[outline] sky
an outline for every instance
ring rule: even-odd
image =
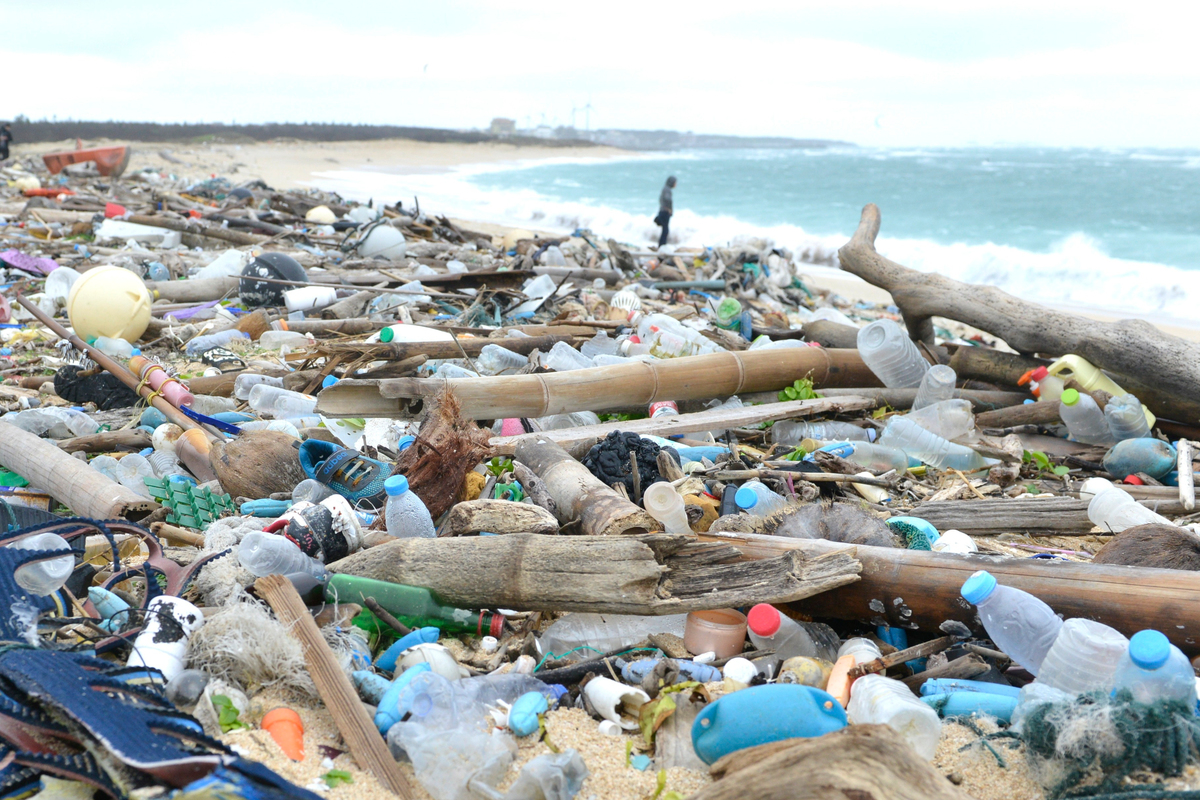
[[[0,95],[0,117],[192,122],[340,122],[482,129],[497,115],[529,125],[688,130],[701,133],[827,138],[880,146],[1040,145],[1102,147],[1195,147],[1200,126],[1200,64],[1195,43],[1200,7],[1182,3],[1030,2],[747,2],[456,2],[313,2],[309,0],[178,3],[125,0],[115,3],[0,0],[6,30],[26,32],[0,43],[10,85]]]

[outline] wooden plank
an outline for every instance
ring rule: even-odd
[[[376,728],[366,709],[292,584],[279,574],[257,579],[254,585],[258,594],[265,599],[282,623],[300,642],[309,671],[321,697],[356,762],[389,790],[402,798],[411,798],[412,789]]]
[[[834,414],[874,407],[874,401],[858,397],[838,397],[791,401],[729,409],[722,408],[687,414],[607,423],[504,437],[494,437],[488,442],[501,454],[512,454],[519,443],[532,437],[553,441],[563,447],[569,447],[575,443],[602,438],[615,431],[654,435],[662,437],[702,431],[743,427],[769,421],[822,414]]]
[[[940,530],[957,529],[970,535],[997,535],[1007,533],[1022,533],[1035,536],[1060,536],[1087,535],[1095,527],[1087,515],[1088,501],[1069,497],[967,500],[924,502],[915,507],[910,514],[923,518]],[[1168,497],[1154,497],[1140,498],[1137,494],[1131,493],[1141,504],[1161,514],[1183,513],[1184,507],[1177,499],[1176,490],[1172,488]]]

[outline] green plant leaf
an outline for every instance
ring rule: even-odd
[[[676,699],[664,690],[655,700],[644,705],[641,710],[639,718],[639,726],[648,745],[653,743],[655,732],[677,708]]]
[[[1068,474],[1071,469],[1065,465],[1059,465],[1054,467],[1051,471],[1057,476],[1062,476]]]
[[[1052,465],[1048,456],[1044,452],[1038,451],[1030,451],[1030,456],[1033,462],[1036,463],[1039,469],[1051,469]]]
[[[321,778],[329,788],[334,788],[342,783],[349,784],[353,784],[353,776],[349,771],[334,769],[325,773]]]
[[[218,713],[218,721],[222,732],[227,733],[233,730],[246,729],[250,727],[239,720],[240,712],[227,695],[214,694],[211,699],[214,707]]]

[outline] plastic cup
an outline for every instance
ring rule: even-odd
[[[729,658],[742,652],[746,638],[747,620],[745,615],[732,608],[690,612],[685,623],[684,644],[689,653],[697,654],[711,651],[716,653],[717,658]]]

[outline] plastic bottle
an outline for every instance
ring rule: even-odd
[[[183,671],[190,636],[204,624],[205,618],[200,609],[182,598],[166,595],[162,595],[151,600],[147,607],[145,626],[134,641],[133,650],[127,662],[127,666],[156,668],[163,674],[165,681],[169,682]]]
[[[975,418],[970,401],[962,399],[950,399],[942,401],[905,415],[906,419],[947,440],[966,439],[976,439]]]
[[[34,595],[43,596],[49,595],[61,588],[74,570],[75,560],[73,555],[65,555],[24,565],[17,569],[15,579],[19,586]],[[19,540],[7,546],[18,550],[47,552],[72,550],[66,540],[56,534],[46,532]]]
[[[586,341],[581,345],[580,350],[581,354],[588,358],[594,358],[598,355],[617,355],[619,348],[619,344],[617,340],[608,336],[607,331],[601,330],[591,339]]]
[[[675,357],[720,352],[721,349],[707,339],[697,331],[683,325],[679,320],[664,314],[657,313],[648,315],[639,311],[631,315],[630,323],[637,326],[638,338],[650,348],[648,352],[660,358]]]
[[[253,388],[260,384],[283,389],[283,378],[245,372],[237,375],[234,382],[234,396],[243,401],[248,399]]]
[[[229,248],[192,276],[191,280],[201,280],[213,278],[220,278],[240,275],[251,259],[250,253]]]
[[[428,510],[419,497],[410,491],[407,478],[402,475],[393,475],[385,480],[384,485],[387,496],[386,507],[386,524],[388,535],[399,538],[436,538],[436,530]]]
[[[249,571],[257,577],[263,577],[273,574],[287,575],[294,573],[305,573],[323,581],[329,574],[322,563],[304,554],[298,546],[283,536],[259,531],[255,531],[246,535],[238,546],[238,561]]]
[[[449,379],[476,378],[480,377],[479,373],[453,363],[444,362],[440,364],[434,374],[434,377]]]
[[[312,342],[306,335],[295,331],[280,331],[268,330],[261,335],[258,341],[259,346],[267,350],[277,350],[285,346],[291,349],[303,348],[309,346]]]
[[[447,632],[500,636],[504,626],[504,616],[486,611],[467,610],[443,604],[427,589],[341,574],[334,574],[325,588],[326,599],[330,601],[361,603],[368,597],[372,597],[385,609],[410,628],[435,627]]]
[[[249,340],[248,334],[235,329],[231,328],[219,332],[193,338],[186,344],[185,351],[187,356],[194,358],[213,348],[226,346],[232,341],[240,339]]]
[[[1081,395],[1076,389],[1070,388],[1064,391],[1061,397],[1059,407],[1061,420],[1065,423],[1072,438],[1076,441],[1087,444],[1108,445],[1115,443],[1104,414],[1090,395]]]
[[[1155,524],[1174,525],[1174,523],[1140,504],[1126,492],[1114,486],[1097,493],[1089,502],[1087,513],[1092,523],[1106,531],[1118,533],[1128,528],[1146,524]]]
[[[316,504],[336,493],[330,487],[314,479],[306,478],[295,486],[292,493],[293,502],[307,501]]]
[[[198,481],[205,482],[218,479],[209,462],[210,444],[201,429],[190,429],[180,436],[175,445],[175,452],[179,460]]]
[[[936,711],[921,701],[903,682],[875,674],[869,674],[858,679],[852,684],[850,702],[847,709],[849,719],[852,724],[884,724],[898,732],[923,759],[930,760],[934,757],[940,737],[941,721]]]
[[[591,368],[594,364],[591,359],[584,356],[567,343],[561,341],[556,343],[542,361],[543,366],[554,371],[566,371],[578,369]]]
[[[736,492],[735,501],[741,510],[756,516],[767,516],[786,506],[786,500],[771,490],[756,479],[752,479],[743,484]]]
[[[999,585],[990,573],[980,570],[969,577],[962,586],[962,597],[977,607],[978,614],[989,636],[997,647],[1032,674],[1038,675],[1045,656],[1053,644],[1063,624],[1051,607],[1033,595],[1015,588]]]
[[[70,294],[71,286],[81,277],[80,273],[71,268],[60,266],[49,274],[46,278],[43,291],[46,296],[65,303]]]
[[[590,648],[570,654],[571,660],[581,660],[639,643],[651,634],[669,633],[682,638],[685,632],[687,615],[647,616],[582,613],[571,613],[555,621],[540,635],[539,646],[542,655],[553,653],[561,658],[566,654],[581,647]]]
[[[843,642],[836,652],[835,660],[848,656],[853,657],[855,665],[868,663],[882,657],[881,651],[873,640],[863,637],[854,637]]]
[[[780,663],[794,657],[818,658],[831,662],[837,658],[837,636],[826,626],[796,621],[778,611],[774,606],[767,604],[757,604],[747,614],[748,636],[757,649],[773,649],[775,653],[774,660]]]
[[[882,444],[859,441],[849,442],[838,442],[822,445],[812,440],[805,440],[800,445],[808,449],[811,444],[813,450],[828,452],[864,467],[871,472],[878,473],[893,471],[904,473],[909,467],[909,458],[901,449]]]
[[[135,355],[140,355],[141,351],[126,340],[119,338],[103,336],[96,338],[91,344],[105,354],[113,358],[128,359]]]
[[[919,386],[930,365],[898,323],[889,319],[880,319],[860,329],[857,335],[857,344],[860,355],[868,367],[888,388],[915,388]]]
[[[925,429],[904,417],[893,417],[889,422],[880,440],[882,444],[898,448],[926,464],[939,469],[957,469],[965,472],[976,470],[997,463],[995,459],[986,459],[970,448],[962,445],[955,444]]]
[[[283,432],[297,439],[301,438],[298,427],[291,420],[279,419],[273,419],[269,420],[254,420],[238,423],[239,430],[248,432],[266,430]]]
[[[1093,691],[1110,691],[1113,686],[1113,677],[1120,658],[1128,650],[1129,644],[1125,636],[1107,625],[1083,618],[1072,618],[1064,622],[1052,646],[1047,652],[1038,675],[1038,681],[1057,689],[1075,695]]]
[[[1050,375],[1046,367],[1041,366],[1024,375],[1018,381],[1018,385],[1030,384],[1030,390],[1039,402],[1059,402],[1065,388],[1064,381],[1055,375]]]
[[[915,411],[940,402],[953,399],[957,377],[955,371],[949,366],[939,364],[930,367],[923,378],[918,389],[915,399],[911,408]]]
[[[502,374],[506,372],[514,372],[523,368],[528,365],[528,357],[494,344],[488,344],[483,347],[480,354],[474,358],[474,363],[482,372],[492,375]]]
[[[1142,630],[1132,636],[1126,651],[1119,657],[1113,677],[1114,694],[1124,690],[1130,691],[1134,702],[1147,704],[1163,700],[1186,702],[1190,707],[1195,705],[1197,697],[1195,674],[1189,659],[1160,632],[1155,630]]]
[[[677,534],[692,534],[684,507],[683,499],[674,488],[667,482],[659,481],[647,488],[643,495],[643,503],[647,512],[658,521],[662,523],[666,533]]]
[[[1151,431],[1146,419],[1141,402],[1133,394],[1126,394],[1112,397],[1108,402],[1104,410],[1104,415],[1113,439],[1119,442],[1128,439],[1147,438],[1151,436]]]
[[[318,401],[312,396],[264,384],[259,384],[251,389],[248,402],[253,409],[261,414],[281,419],[312,414]]]
[[[771,426],[771,441],[790,445],[798,445],[802,440],[810,438],[821,442],[855,441],[869,442],[874,440],[876,432],[874,428],[865,428],[850,423],[834,421],[816,422],[781,420]]]
[[[454,336],[448,332],[423,326],[406,323],[399,323],[382,329],[379,333],[379,341],[386,343],[394,342],[400,343],[447,341],[454,341]]]

